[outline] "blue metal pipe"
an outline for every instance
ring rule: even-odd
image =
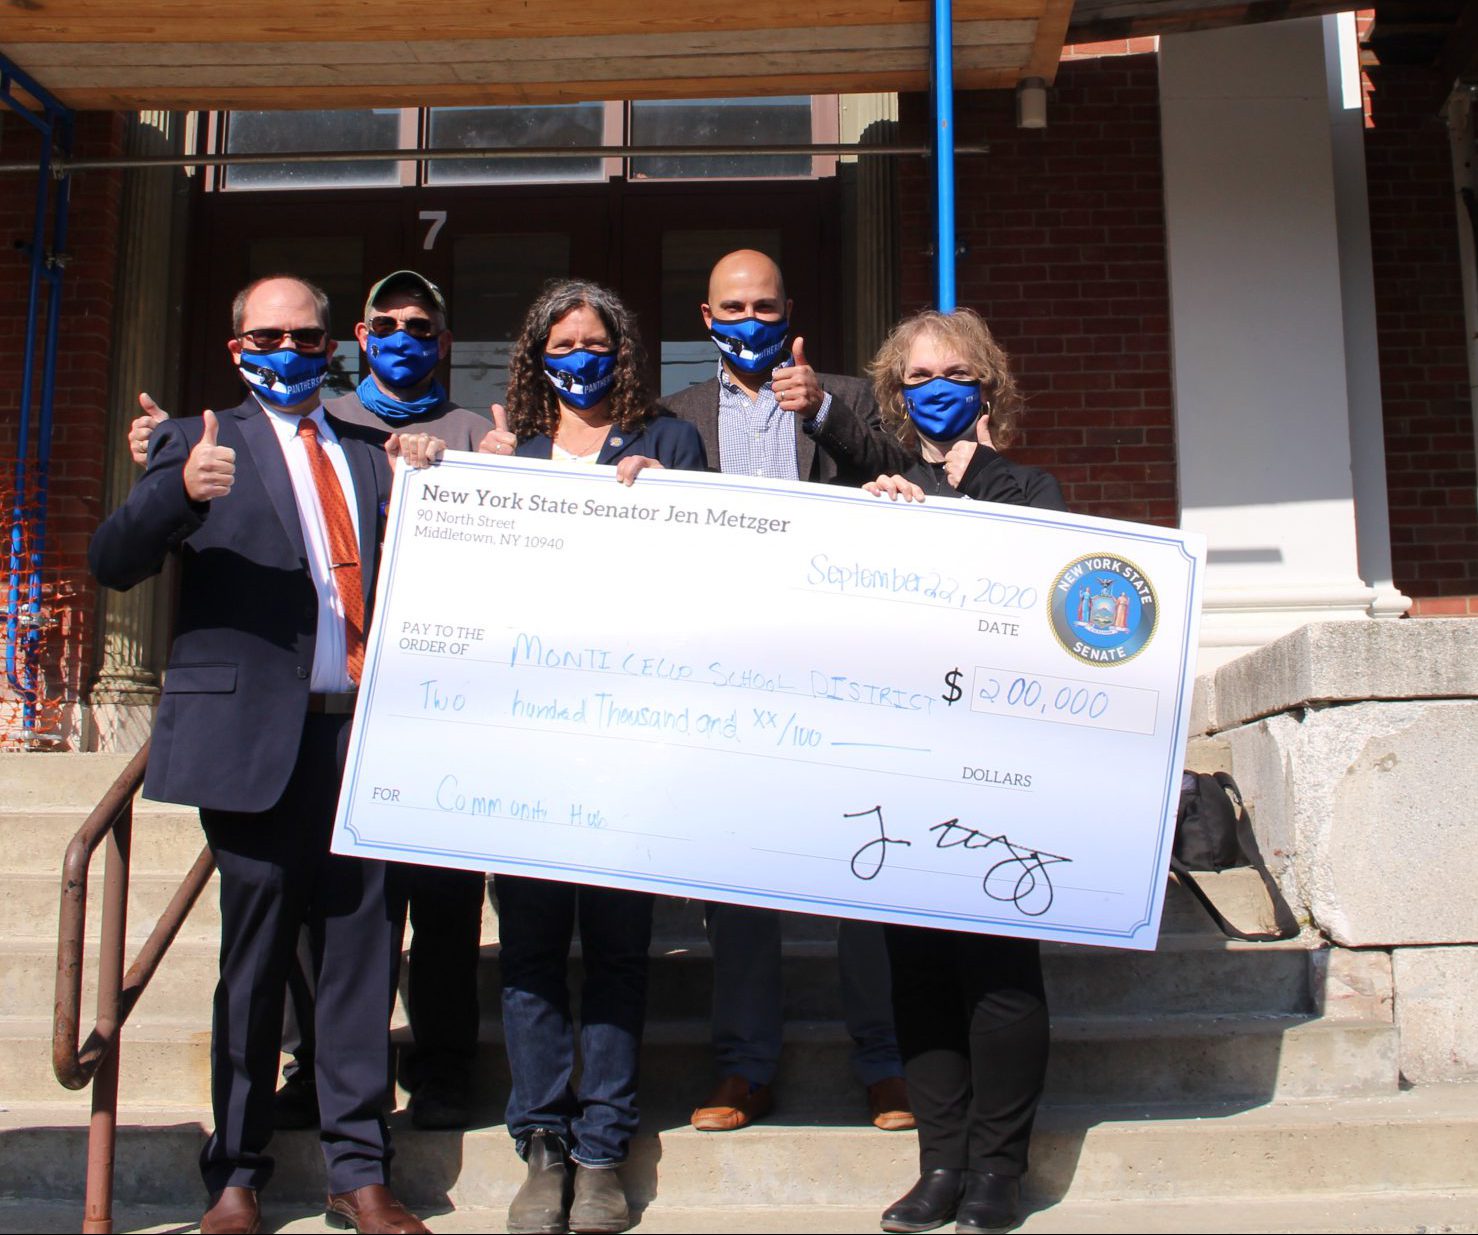
[[[956,306],[956,249],[954,151],[952,0],[934,0],[931,42],[931,100],[934,119],[935,227],[935,307],[943,312],[952,312]]]

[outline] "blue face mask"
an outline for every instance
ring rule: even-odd
[[[963,436],[977,420],[982,410],[981,390],[979,381],[965,381],[939,377],[902,388],[909,417],[919,432],[938,442],[951,442]]]
[[[721,321],[715,317],[711,322],[710,335],[727,362],[736,369],[747,374],[758,373],[774,367],[785,345],[789,331],[788,320],[768,321],[753,317],[731,321]]]
[[[578,349],[564,354],[544,354],[544,372],[561,401],[579,410],[586,410],[598,404],[609,395],[615,379],[616,359],[614,353]]]
[[[387,336],[379,337],[372,334],[366,338],[365,349],[370,367],[379,379],[391,387],[402,388],[415,386],[432,373],[440,359],[439,337],[418,339],[403,331],[397,331]]]
[[[268,403],[281,408],[292,407],[309,399],[323,382],[329,364],[326,353],[306,354],[290,349],[283,349],[272,352],[242,351],[238,371],[253,393]]]

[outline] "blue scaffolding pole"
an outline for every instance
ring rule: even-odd
[[[931,108],[934,125],[932,138],[935,212],[935,307],[942,312],[952,312],[956,306],[956,257],[953,86],[952,0],[934,0],[931,34]]]
[[[72,153],[73,113],[5,56],[0,53],[0,97],[11,110],[39,133],[40,147],[30,263],[26,325],[19,396],[14,485],[11,516],[5,652],[6,678],[23,702],[23,736],[28,743],[35,740],[41,687],[42,592],[56,359],[59,333],[62,273],[64,268],[70,181],[65,169],[56,172],[52,160]],[[47,289],[39,400],[35,400],[37,339],[41,329],[42,285]],[[35,413],[34,446],[32,434],[33,402]]]

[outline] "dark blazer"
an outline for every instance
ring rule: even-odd
[[[948,484],[943,463],[928,463],[916,458],[901,474],[920,485],[927,494],[970,498],[975,500],[1061,511],[1068,509],[1058,482],[1050,473],[1027,465],[1013,463],[990,446],[979,445],[961,478],[958,489]]]
[[[703,442],[694,426],[663,412],[633,431],[624,431],[612,426],[597,459],[599,464],[614,464],[623,457],[640,456],[654,458],[665,467],[683,470],[707,470],[708,465]],[[517,445],[515,454],[524,457],[550,459],[552,455],[552,440],[548,434],[539,434]]]
[[[858,486],[883,474],[901,473],[914,462],[914,455],[881,429],[878,408],[869,384],[855,377],[817,373],[824,390],[833,397],[823,426],[813,435],[804,431],[797,416],[795,430],[799,479]],[[697,427],[706,449],[710,468],[723,472],[718,419],[720,384],[716,377],[664,398],[664,405],[677,416]]]
[[[219,416],[219,443],[237,451],[232,492],[209,503],[192,503],[184,489],[182,468],[204,430],[201,418],[169,418],[154,432],[147,469],[124,502],[96,531],[89,547],[90,570],[103,585],[123,591],[158,572],[172,552],[182,563],[174,630],[144,786],[148,798],[228,811],[261,812],[278,802],[297,759],[307,706],[316,635],[317,599],[288,468],[272,425],[253,397]],[[384,434],[330,419],[344,449],[355,490],[368,624],[391,469],[380,444]]]

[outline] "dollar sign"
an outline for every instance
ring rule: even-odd
[[[945,674],[945,680],[948,692],[941,696],[947,704],[952,705],[962,697],[963,692],[959,685],[959,681],[962,675],[960,669],[957,667]]]

